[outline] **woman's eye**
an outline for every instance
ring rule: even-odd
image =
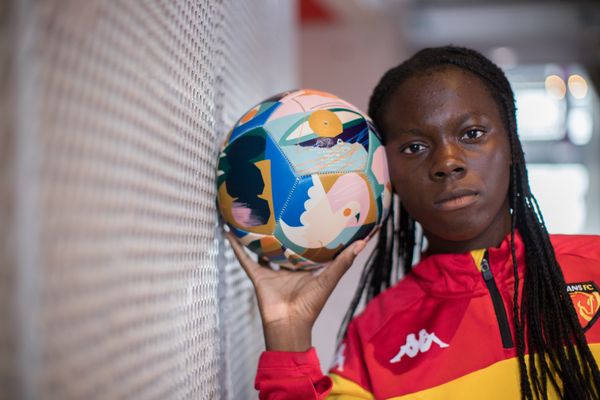
[[[412,143],[402,149],[402,153],[407,154],[414,154],[419,152],[426,148],[425,147],[425,146],[421,144],[416,143]]]
[[[469,140],[474,140],[479,138],[484,135],[484,131],[483,131],[479,129],[470,129],[464,133],[463,138]]]

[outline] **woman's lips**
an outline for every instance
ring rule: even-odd
[[[434,207],[439,210],[444,211],[452,211],[467,207],[471,205],[477,201],[478,193],[474,191],[470,190],[459,190],[447,193],[446,193],[439,197],[434,203]]]

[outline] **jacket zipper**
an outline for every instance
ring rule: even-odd
[[[505,348],[513,348],[514,346],[511,331],[503,301],[497,286],[493,275],[489,265],[487,250],[481,263],[481,271],[492,300],[499,327],[503,346]]]

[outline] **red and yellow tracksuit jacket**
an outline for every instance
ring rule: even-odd
[[[442,254],[426,256],[403,280],[371,301],[363,312],[351,322],[347,335],[337,351],[329,376],[322,375],[314,347],[305,352],[264,352],[260,358],[255,384],[261,399],[447,399],[520,399],[519,368],[514,340],[513,317],[514,276],[509,236],[497,248],[484,249],[462,254]],[[600,361],[600,324],[596,323],[600,313],[600,236],[552,235],[551,239],[572,300],[594,356]],[[521,283],[523,279],[524,249],[520,236],[516,234],[515,243]]]

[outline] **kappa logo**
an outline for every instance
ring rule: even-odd
[[[586,331],[598,318],[600,307],[600,293],[594,282],[590,281],[585,282],[567,283],[566,288],[567,293],[569,293],[581,325]]]
[[[434,333],[429,333],[424,329],[419,330],[419,337],[417,341],[416,335],[412,333],[407,335],[406,342],[400,349],[399,353],[390,360],[390,363],[396,363],[401,361],[402,357],[407,356],[413,358],[420,352],[423,353],[428,351],[431,347],[433,343],[437,344],[441,348],[449,347],[449,345],[440,340]]]

